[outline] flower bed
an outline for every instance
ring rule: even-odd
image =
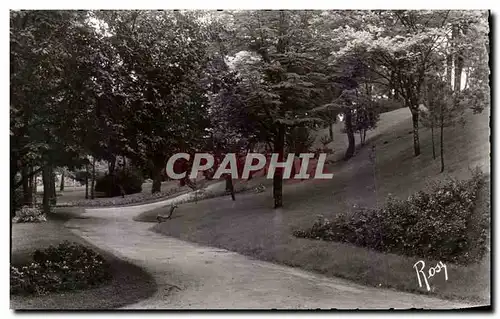
[[[24,206],[17,210],[16,213],[15,217],[13,217],[12,222],[15,223],[24,223],[45,222],[46,220],[46,216],[42,212],[40,208],[41,207],[34,207]]]
[[[50,292],[74,290],[78,290],[96,286],[108,282],[111,278],[111,273],[108,264],[101,255],[90,249],[82,245],[68,242],[64,242],[56,247],[52,246],[44,250],[37,250],[32,254],[33,263],[19,267],[11,266],[10,274],[11,276],[11,293],[14,295],[45,294]]]

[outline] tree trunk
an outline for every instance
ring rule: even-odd
[[[55,172],[52,166],[50,166],[50,173],[51,181],[50,185],[51,189],[51,205],[55,206],[57,202],[56,187],[56,183]]]
[[[42,171],[43,167],[41,165],[41,167],[35,170],[34,170],[32,174],[30,173],[28,177],[32,177],[30,176],[33,175],[37,174]],[[14,185],[14,189],[18,189],[17,188],[22,186],[23,180],[22,178],[21,180],[15,183]],[[17,173],[18,167],[17,169],[17,165],[15,165],[15,171],[13,172]],[[16,175],[15,173],[14,176]]]
[[[64,191],[64,185],[65,187],[64,182],[65,174],[65,170],[63,169],[61,174],[61,178],[60,189],[61,192]]]
[[[448,55],[446,61],[446,74],[445,78],[446,84],[448,87],[451,87],[452,83],[451,85],[452,78],[451,75],[452,63],[452,59],[451,55]]]
[[[29,172],[29,167],[27,166],[23,163],[23,166],[21,170],[22,185],[23,193],[23,205],[30,205],[30,195],[31,191],[29,185],[29,176],[28,178]]]
[[[460,92],[461,86],[461,82],[463,66],[464,64],[463,57],[459,56],[457,56],[457,60],[455,62],[455,76],[454,91],[456,92]]]
[[[441,173],[444,172],[444,116],[443,111],[441,106],[441,108],[440,135],[440,148],[441,166]]]
[[[89,199],[89,169],[88,164],[85,164],[85,168],[86,172],[85,177],[85,199]]]
[[[330,141],[331,140],[333,140],[333,122],[331,119],[330,122],[328,126],[329,134]]]
[[[37,204],[37,196],[36,198],[37,192],[37,179],[38,173],[37,173],[31,176],[31,196],[33,205],[36,206]]]
[[[399,92],[396,86],[397,84],[397,79],[396,75],[394,71],[391,71],[391,73],[389,85],[389,98],[392,100],[398,100],[399,98]]]
[[[283,168],[276,168],[274,173],[273,180],[273,190],[274,204],[274,208],[279,208],[283,206],[283,192],[282,188],[283,184]],[[275,142],[274,152],[279,154],[278,158],[278,162],[282,162],[284,157],[285,132],[285,125],[280,123],[278,126],[278,130]]]
[[[414,155],[416,156],[420,155],[419,131],[419,110],[417,105],[416,107],[412,107],[411,111],[412,115],[413,128],[414,146]]]
[[[269,152],[272,152],[273,148],[270,142],[268,141],[266,142],[268,147]]]
[[[152,188],[152,194],[156,193],[161,192],[161,181],[162,181],[161,177],[161,173],[164,165],[163,164],[155,163],[152,171],[152,177],[153,181]]]
[[[468,87],[469,80],[470,74],[470,67],[466,69],[465,78],[465,82],[464,89],[467,89]]]
[[[232,200],[235,201],[234,185],[233,182],[231,174],[226,174],[225,177],[225,186],[226,192],[230,193]]]
[[[294,158],[294,162],[293,160],[292,167],[290,177],[290,178],[294,178],[297,173],[296,171],[295,164],[295,156]]]
[[[27,200],[28,205],[33,206],[33,198],[34,200],[33,191],[34,187],[33,186],[35,177],[33,173],[34,171],[33,166],[30,166],[29,173],[28,182],[28,186],[29,192]],[[36,190],[36,187],[35,185],[35,189]],[[35,193],[37,192],[35,191]]]
[[[15,209],[17,204],[16,201],[15,191],[16,189],[15,184],[16,186],[16,176],[18,168],[17,165],[17,160],[11,157],[10,168],[10,212],[11,218],[15,216]]]
[[[95,168],[96,160],[94,156],[93,159],[92,168],[91,185],[90,191],[91,193],[91,199],[94,199],[95,197]]]
[[[229,174],[224,174],[225,184],[225,190],[226,192],[230,192],[233,187],[232,178],[229,178],[227,177],[231,175]]]
[[[436,159],[435,145],[434,136],[434,124],[432,121],[431,126],[431,133],[432,147],[433,155],[433,159]]]
[[[344,160],[348,160],[353,157],[355,150],[355,138],[353,130],[352,121],[352,110],[348,109],[345,113],[345,126],[346,132],[348,139],[348,148],[345,154],[344,159]]]
[[[446,56],[446,84],[450,89],[451,85],[451,81],[452,79],[451,74],[452,64],[453,62],[451,53]],[[449,48],[449,45],[448,46]]]
[[[109,159],[108,171],[109,175],[113,175],[115,173],[116,161],[116,156],[112,156],[110,160]]]
[[[48,164],[44,164],[42,173],[43,187],[43,212],[46,214],[50,213],[50,207],[51,193],[52,189],[50,185],[51,183],[51,169]]]
[[[459,35],[460,30],[458,25],[454,25],[452,31],[452,44],[454,48],[454,82],[453,89],[456,93],[460,91],[461,83],[462,72],[464,64],[464,60],[462,54],[462,50],[458,48],[457,47],[456,39]]]
[[[247,154],[253,153],[254,152],[254,148],[255,146],[253,141],[252,141],[248,143],[247,150]],[[253,171],[251,171],[250,173],[249,171],[248,181],[252,179],[253,177]],[[213,173],[212,174],[211,173],[212,177],[216,170],[215,166],[214,169]]]

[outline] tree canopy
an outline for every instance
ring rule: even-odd
[[[236,145],[261,142],[271,146],[283,161],[285,150],[296,147],[293,139],[306,136],[303,130],[322,124],[330,125],[338,114],[343,113],[349,142],[346,159],[354,155],[354,132],[362,136],[376,124],[383,103],[399,104],[408,108],[413,117],[414,155],[420,155],[419,126],[420,104],[437,99],[428,98],[428,85],[433,81],[442,81],[454,98],[454,109],[469,107],[480,113],[489,103],[489,70],[488,13],[483,11],[440,10],[396,11],[391,10],[353,11],[274,10],[248,11],[75,10],[47,11],[34,10],[10,12],[10,131],[11,189],[15,188],[32,175],[46,169],[47,175],[57,167],[77,168],[89,163],[88,156],[114,163],[117,156],[125,156],[149,173],[154,181],[153,192],[160,192],[162,171],[169,156],[179,152],[191,153],[218,145],[226,151]],[[277,169],[274,178],[274,207],[282,207],[282,172]]]

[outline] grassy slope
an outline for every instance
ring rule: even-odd
[[[109,284],[99,287],[81,291],[53,293],[48,295],[32,297],[24,296],[11,296],[11,308],[19,310],[30,309],[111,309],[134,303],[151,296],[156,290],[156,285],[152,277],[140,268],[130,263],[124,261],[94,247],[64,227],[62,220],[51,220],[45,223],[14,224],[12,231],[12,247],[11,264],[16,265],[21,265],[31,261],[31,255],[34,250],[58,244],[65,240],[73,241],[88,246],[102,254],[110,262],[113,275],[113,279]]]
[[[465,128],[458,127],[446,129],[446,174],[439,174],[439,159],[433,160],[430,141],[430,130],[421,129],[422,156],[415,158],[413,154],[410,113],[407,109],[399,109],[382,115],[378,130],[369,133],[370,144],[360,149],[355,158],[347,162],[335,162],[331,168],[335,175],[332,180],[307,181],[298,183],[286,182],[284,190],[284,209],[272,210],[272,192],[270,188],[264,193],[239,195],[234,203],[228,198],[217,198],[181,205],[177,213],[179,217],[155,227],[156,231],[190,241],[224,248],[262,259],[299,267],[333,276],[338,276],[371,285],[427,293],[424,289],[419,288],[413,264],[421,259],[430,265],[437,263],[422,256],[410,258],[398,255],[381,253],[347,244],[295,238],[291,234],[292,229],[310,227],[318,214],[330,217],[342,211],[351,211],[361,206],[372,207],[382,204],[389,193],[403,198],[418,190],[425,188],[428,181],[439,180],[448,177],[465,178],[469,176],[469,168],[480,164],[484,172],[489,173],[489,112],[471,117]],[[448,265],[449,280],[445,282],[439,275],[431,279],[432,293],[447,298],[463,298],[484,303],[489,303],[489,259],[485,258],[481,264],[467,266]],[[343,154],[345,135],[337,133],[332,145],[340,146],[335,152]],[[140,220],[153,221],[157,214],[166,208],[160,208],[141,215]],[[482,205],[477,214],[489,214],[489,205]],[[369,160],[373,145],[375,145],[375,162]]]

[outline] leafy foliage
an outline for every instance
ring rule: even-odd
[[[207,101],[206,94],[210,73],[207,67],[209,59],[207,52],[208,43],[205,27],[200,21],[196,12],[153,11],[99,12],[99,17],[106,22],[112,34],[111,39],[119,57],[120,67],[127,76],[121,77],[122,81],[120,103],[116,105],[116,113],[124,115],[120,118],[116,118],[112,121],[124,130],[125,136],[134,136],[134,139],[127,139],[126,153],[129,157],[154,171],[154,179],[160,180],[160,171],[165,166],[168,156],[179,151],[191,151],[200,142],[206,122]]]
[[[74,172],[73,176],[75,181],[76,181],[83,185],[86,181],[88,179],[89,181],[92,177],[90,172],[86,172],[85,170],[79,170],[75,172]]]
[[[337,46],[339,50],[332,52],[331,63],[344,65],[346,60],[357,59],[373,82],[386,87],[385,94],[402,102],[410,109],[413,119],[414,145],[415,156],[420,154],[418,127],[419,106],[424,94],[423,86],[428,75],[446,74],[448,85],[452,82],[452,65],[454,65],[454,91],[460,91],[462,74],[466,61],[475,65],[471,70],[479,72],[473,81],[483,88],[480,91],[485,93],[487,68],[485,67],[488,27],[484,11],[443,11],[419,10],[354,12],[349,15],[358,20],[362,14],[362,24],[351,23],[339,26],[330,31],[333,46]],[[481,100],[486,101],[486,94],[478,94]],[[470,45],[476,43],[475,47]]]
[[[357,132],[362,132],[376,128],[376,125],[378,120],[380,116],[379,115],[376,111],[367,109],[365,108],[357,108],[356,110],[354,124],[354,131]]]
[[[453,126],[458,122],[463,123],[465,120],[463,103],[459,103],[461,93],[452,91],[449,85],[446,85],[443,80],[436,77],[432,77],[427,80],[426,95],[424,101],[426,102],[427,110],[421,113],[428,126],[429,122],[437,124],[442,122],[443,126]]]
[[[44,213],[37,207],[22,206],[19,210],[16,211],[16,215],[15,216],[12,220],[13,223],[25,223],[44,222],[46,221],[46,217]]]
[[[68,11],[21,10],[10,12],[10,139],[11,185],[20,170],[32,167],[66,167],[71,171],[86,164],[88,156],[113,163],[117,156],[125,156],[141,167],[154,181],[153,192],[160,192],[162,173],[167,158],[175,152],[193,153],[212,143],[214,138],[225,143],[225,148],[247,144],[265,143],[282,153],[286,145],[285,136],[295,127],[310,127],[324,121],[330,126],[338,113],[348,114],[349,150],[353,150],[354,132],[364,133],[375,125],[381,107],[373,101],[383,100],[385,105],[406,105],[413,114],[415,152],[419,152],[418,129],[418,106],[423,97],[425,81],[437,75],[444,76],[459,94],[459,104],[481,111],[489,104],[488,33],[487,12],[442,10],[397,11],[387,10],[363,11],[210,11],[90,10]],[[346,91],[355,92],[368,103],[356,103],[337,100]],[[464,89],[458,85],[465,76]]]
[[[325,88],[328,81],[326,64],[316,50],[314,35],[316,31],[314,23],[315,14],[305,11],[238,11],[231,14],[235,30],[237,47],[241,54],[232,61],[232,68],[238,72],[241,102],[236,105],[237,109],[232,114],[238,114],[243,121],[241,126],[245,127],[245,123],[250,123],[260,141],[272,144],[274,151],[280,154],[280,161],[284,157],[286,131],[290,128],[298,126],[306,127],[322,121],[320,117],[311,115],[309,111],[325,102]],[[277,170],[274,177],[274,204],[276,208],[282,206],[282,180],[281,171]]]
[[[56,247],[52,246],[44,250],[38,250],[33,253],[33,262],[27,266],[17,267],[11,266],[11,293],[15,295],[22,294],[34,294],[39,295],[59,291],[67,291],[84,289],[103,284],[110,280],[112,276],[108,264],[101,255],[90,249],[82,245],[76,243],[64,242]]]
[[[294,235],[298,237],[328,240],[345,242],[385,252],[398,253],[410,256],[416,256],[445,261],[467,263],[475,261],[482,256],[468,256],[469,247],[479,241],[484,251],[485,243],[485,233],[481,234],[481,238],[469,238],[468,233],[468,225],[472,218],[479,189],[483,186],[484,180],[482,173],[476,172],[471,180],[459,181],[452,180],[442,184],[434,185],[428,193],[421,191],[411,196],[406,200],[400,200],[389,198],[384,208],[373,210],[361,210],[350,216],[341,213],[332,221],[322,218],[318,219],[310,229],[304,231],[300,230],[294,231]]]

